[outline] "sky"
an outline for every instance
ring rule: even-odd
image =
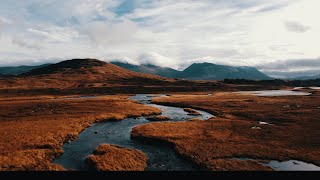
[[[320,74],[320,33],[319,12],[320,0],[159,0],[0,0],[0,66],[33,65],[75,58],[95,58],[107,61],[117,60],[134,64],[152,64],[179,69],[183,69],[193,63],[208,62],[227,65],[256,67],[263,72],[274,77],[283,77]]]

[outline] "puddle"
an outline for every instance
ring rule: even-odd
[[[285,90],[265,90],[263,91],[243,91],[233,92],[235,93],[246,94],[250,94],[258,96],[272,96],[270,97],[275,96],[306,96],[311,94],[311,93],[295,91]]]
[[[296,160],[290,160],[288,161],[281,162],[277,161],[271,161],[268,163],[263,163],[263,165],[271,167],[273,170],[278,171],[320,171],[320,167],[313,164],[300,161]]]
[[[275,171],[320,171],[320,167],[313,164],[304,162],[302,161],[294,160],[284,161],[282,162],[274,160],[263,160],[241,157],[239,158],[232,158],[235,159],[243,161],[254,161],[265,166],[270,167]]]

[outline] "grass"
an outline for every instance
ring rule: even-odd
[[[190,115],[195,116],[202,115],[200,113],[195,110],[191,108],[184,108],[184,111],[189,113],[187,114]]]
[[[166,141],[174,145],[177,152],[181,155],[191,160],[195,163],[211,170],[270,170],[270,168],[264,167],[260,164],[254,161],[247,161],[235,159],[241,157],[256,159],[272,159],[284,161],[294,159],[320,165],[320,143],[319,139],[320,133],[320,99],[319,92],[309,96],[260,97],[246,95],[242,95],[231,93],[216,93],[212,96],[202,95],[175,95],[164,98],[157,98],[152,101],[155,103],[165,105],[171,105],[181,107],[187,107],[204,110],[216,114],[218,117],[205,121],[195,120],[183,122],[159,122],[135,127],[132,133],[132,137],[148,139],[153,141],[158,140]],[[259,121],[269,122],[274,125],[260,125]],[[262,128],[260,129],[251,129],[255,126]]]
[[[89,166],[95,170],[100,171],[143,171],[147,166],[147,156],[142,152],[138,150],[135,150],[107,144],[102,144],[97,148],[93,154],[87,157],[86,162]]]
[[[12,100],[4,99],[0,99],[0,170],[62,170],[63,168],[51,163],[54,158],[61,155],[63,143],[76,139],[81,131],[92,124],[96,122],[111,120],[121,120],[127,117],[137,117],[147,115],[151,115],[160,114],[160,110],[152,107],[148,107],[127,99],[127,96],[104,96],[94,99],[76,99],[72,100],[64,99],[59,100],[40,97],[25,97]]]

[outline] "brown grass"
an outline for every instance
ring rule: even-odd
[[[159,139],[173,143],[178,153],[190,159],[197,164],[212,170],[268,170],[268,168],[263,167],[256,162],[240,161],[232,158],[243,157],[257,159],[266,159],[285,160],[296,159],[320,165],[320,143],[319,139],[320,135],[320,97],[318,93],[311,96],[264,97],[259,97],[248,95],[242,95],[231,93],[217,93],[212,96],[200,95],[175,95],[170,97],[153,99],[153,102],[160,104],[168,104],[181,107],[188,107],[205,110],[219,116],[206,121],[198,121],[196,120],[184,122],[170,123],[154,123],[135,127],[131,135],[136,138]],[[259,121],[266,121],[274,125],[259,125]],[[255,126],[262,128],[260,129],[251,129]]]
[[[146,119],[150,121],[168,121],[172,119],[166,116],[153,116],[151,117],[147,117]]]
[[[98,147],[93,154],[94,155],[90,155],[86,160],[86,163],[96,170],[99,171],[143,171],[147,166],[147,156],[142,152],[138,150],[135,150],[107,144],[103,144]]]
[[[19,99],[12,100],[4,99],[0,99],[0,170],[61,170],[62,168],[52,164],[51,161],[62,153],[62,148],[63,143],[77,138],[78,134],[93,123],[102,121],[113,120],[121,120],[127,117],[135,117],[147,115],[160,114],[160,110],[152,107],[148,107],[134,102],[134,101],[127,100],[127,96],[105,96],[94,99],[78,99],[72,100],[65,99],[61,100],[47,99],[42,99],[38,97],[26,97]]]
[[[188,115],[195,116],[202,115],[200,113],[195,110],[191,108],[184,108],[184,111],[189,113],[188,114]]]

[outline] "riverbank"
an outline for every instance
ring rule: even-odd
[[[78,134],[95,122],[114,120],[121,120],[130,117],[137,117],[154,114],[159,114],[160,110],[156,108],[146,106],[127,99],[129,96],[114,95],[112,96],[104,96],[88,99],[89,98],[59,99],[58,95],[55,98],[43,96],[22,97],[10,99],[4,98],[0,99],[0,170],[63,170],[62,167],[51,163],[54,158],[61,155],[63,143],[76,139]]]
[[[132,136],[147,138],[154,141],[163,140],[168,142],[174,144],[178,153],[190,159],[195,163],[213,170],[270,170],[269,167],[262,166],[260,162],[249,160],[243,160],[243,158],[247,158],[255,160],[276,160],[285,161],[293,159],[320,165],[320,143],[318,139],[320,135],[319,129],[320,125],[319,121],[320,117],[320,97],[318,92],[313,92],[313,94],[308,96],[291,96],[269,97],[260,97],[247,94],[243,95],[236,93],[223,93],[222,92],[209,95],[175,95],[163,98],[155,98],[152,102],[158,104],[180,107],[187,107],[204,110],[219,117],[206,121],[192,121],[172,123],[165,123],[161,122],[139,126],[133,129]],[[266,122],[273,125],[266,124],[260,122]]]

